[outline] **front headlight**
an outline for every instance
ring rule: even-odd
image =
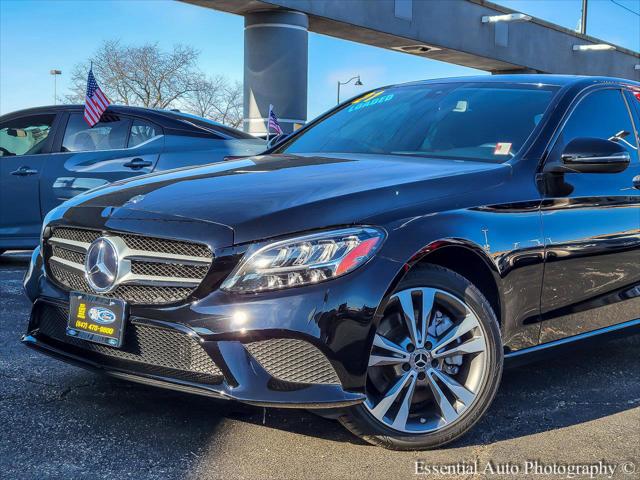
[[[374,255],[384,241],[385,233],[381,230],[368,227],[358,227],[335,230],[286,239],[248,250],[243,259],[221,286],[223,290],[242,292],[250,292],[274,290],[311,284],[338,277],[352,271],[363,264]]]

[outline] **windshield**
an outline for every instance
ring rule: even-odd
[[[405,155],[501,162],[508,160],[518,152],[542,117],[558,87],[517,84],[446,83],[403,86],[373,91],[346,104],[334,113],[281,147],[277,153],[353,153]]]

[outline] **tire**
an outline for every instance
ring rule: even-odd
[[[395,450],[425,450],[437,448],[455,440],[470,430],[486,411],[494,399],[502,375],[503,353],[499,325],[492,307],[477,287],[460,275],[448,269],[430,264],[414,267],[385,301],[383,318],[378,326],[370,358],[367,379],[367,401],[344,410],[338,419],[348,430],[369,443]],[[380,341],[388,338],[401,339],[400,326],[401,319],[405,322],[407,330],[411,329],[407,305],[412,305],[416,327],[412,336],[410,332],[402,345],[399,340],[389,345],[402,346],[403,351],[389,355],[388,346]],[[401,388],[385,390],[381,385],[398,386],[404,380]],[[389,407],[390,398],[397,389],[398,393]],[[430,299],[434,299],[431,309],[427,306]],[[467,328],[472,328],[466,333],[455,336]],[[438,333],[438,326],[448,329]],[[471,352],[460,354],[454,353],[467,350]],[[403,359],[399,365],[397,355]],[[416,340],[416,345],[406,341]],[[453,390],[449,390],[447,385],[453,385]],[[384,345],[382,351],[377,345]],[[423,316],[430,320],[422,321]]]

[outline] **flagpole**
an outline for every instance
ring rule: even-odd
[[[270,123],[272,110],[272,106],[270,103],[269,108],[267,122],[267,145],[269,144],[270,138]]]

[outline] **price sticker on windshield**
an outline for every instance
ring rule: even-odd
[[[512,145],[512,143],[506,142],[499,142],[501,143],[497,143],[494,151],[494,155],[509,155],[511,151]]]

